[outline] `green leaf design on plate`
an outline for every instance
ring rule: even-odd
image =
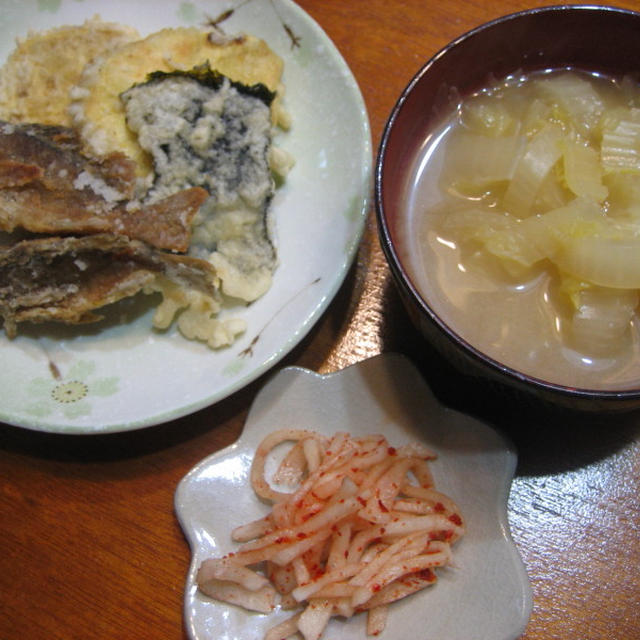
[[[56,13],[60,8],[62,0],[38,0],[37,5],[38,3],[38,10],[42,12],[47,12]]]
[[[232,361],[226,365],[223,369],[223,374],[229,376],[233,376],[237,375],[244,369],[246,365],[244,360],[239,358]]]
[[[63,412],[66,418],[72,419],[81,417],[86,416],[91,414],[91,405],[87,402],[82,401],[76,404],[70,405],[64,408]]]
[[[40,418],[46,417],[60,410],[66,418],[72,419],[90,415],[92,410],[91,398],[108,397],[118,392],[120,379],[116,376],[96,377],[97,367],[96,362],[85,360],[78,360],[71,365],[65,376],[52,378],[39,376],[29,381],[26,386],[26,391],[28,399],[25,405],[25,411],[30,415]]]
[[[200,13],[192,2],[181,2],[177,11],[178,17],[182,20],[187,23],[196,23],[200,17]]]
[[[355,194],[350,200],[347,208],[344,214],[346,219],[350,222],[356,222],[359,218],[361,213],[362,207],[362,198],[361,194]]]
[[[86,379],[94,373],[96,369],[96,365],[94,361],[79,360],[72,365],[66,377],[66,378],[79,379]]]
[[[118,386],[119,378],[114,376],[114,377],[101,378],[92,382],[90,388],[90,394],[105,397],[115,394],[118,390]]]
[[[43,401],[38,403],[27,404],[25,407],[25,411],[27,414],[37,418],[44,418],[48,416],[52,413],[52,407]]]

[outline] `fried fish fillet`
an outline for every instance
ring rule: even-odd
[[[74,101],[71,107],[75,125],[81,129],[83,138],[94,153],[104,154],[114,151],[121,151],[138,163],[141,175],[150,175],[152,171],[151,160],[138,144],[135,134],[127,128],[120,95],[135,84],[144,81],[151,72],[162,71],[188,70],[208,62],[211,67],[233,80],[248,85],[260,83],[279,94],[272,107],[273,124],[286,125],[286,113],[279,107],[282,90],[281,79],[284,62],[260,39],[247,35],[220,43],[212,42],[209,32],[196,28],[181,27],[164,29],[145,38],[119,47],[93,64],[87,65],[74,95]]]
[[[97,159],[86,157],[80,151],[81,143],[76,133],[68,128],[33,124],[17,125],[0,121],[0,229],[10,232],[17,228],[37,233],[66,234],[83,234],[109,232],[120,233],[146,242],[158,248],[186,252],[190,243],[193,218],[208,195],[203,188],[185,189],[150,205],[141,205],[131,199],[135,186],[135,167],[133,162],[119,152]]]
[[[0,314],[4,319],[5,332],[10,337],[15,337],[18,323],[54,321],[70,324],[78,324],[94,322],[102,318],[96,311],[104,306],[134,295],[146,288],[152,288],[156,279],[161,278],[186,290],[195,290],[213,298],[217,296],[218,281],[213,267],[204,260],[155,250],[144,243],[113,234],[94,234],[80,237],[49,237],[24,240],[8,247],[0,248]]]
[[[131,27],[103,21],[97,16],[80,25],[68,25],[41,32],[33,32],[18,40],[17,45],[0,71],[0,118],[20,122],[36,121],[46,124],[71,125],[71,119],[68,110],[71,100],[70,91],[78,82],[85,65],[117,46],[139,39],[139,33]]]

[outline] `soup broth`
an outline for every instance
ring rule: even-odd
[[[637,314],[640,283],[640,88],[628,78],[616,80],[570,69],[511,77],[464,100],[432,136],[414,162],[406,200],[407,215],[401,232],[406,254],[402,258],[417,289],[448,326],[470,344],[502,364],[553,383],[585,389],[626,389],[640,387],[640,321]]]

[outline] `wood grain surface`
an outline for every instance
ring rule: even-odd
[[[174,489],[185,473],[203,457],[232,443],[240,433],[252,399],[264,381],[263,377],[220,403],[174,422],[138,431],[100,436],[58,436],[0,425],[0,640],[176,639],[185,637],[182,609],[183,589],[190,553],[173,511]],[[513,536],[526,564],[534,592],[534,609],[524,640],[640,640],[640,415],[586,417],[518,404],[459,375],[426,346],[411,326],[392,283],[377,238],[374,215],[370,212],[362,244],[350,273],[329,308],[310,334],[279,366],[297,365],[321,372],[334,371],[381,352],[394,351],[408,354],[444,403],[487,419],[512,437],[519,451],[519,465],[508,505]],[[414,73],[446,43],[469,29],[498,16],[543,3],[493,0],[405,1],[376,0],[346,1],[301,0],[299,4],[321,25],[340,50],[359,83],[369,112],[375,150],[393,103]],[[640,1],[618,3],[623,7],[640,9]],[[211,1],[220,11],[235,3]]]

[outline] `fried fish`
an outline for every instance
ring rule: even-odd
[[[250,302],[264,294],[270,286],[277,263],[277,254],[270,236],[269,205],[274,195],[275,185],[268,158],[272,142],[270,107],[276,95],[263,84],[246,85],[236,82],[205,64],[187,71],[155,72],[144,82],[135,85],[122,94],[128,126],[137,134],[139,143],[153,158],[155,180],[146,197],[152,202],[188,187],[203,187],[210,195],[195,217],[190,253],[210,260],[220,272],[223,293]]]
[[[80,324],[98,321],[102,317],[96,310],[122,299],[135,295],[146,288],[153,289],[155,281],[160,278],[187,290],[197,291],[213,298],[217,296],[218,280],[214,269],[206,260],[159,251],[142,242],[113,234],[93,234],[79,237],[50,237],[27,239],[8,247],[0,248],[0,315],[4,320],[4,328],[8,337],[16,336],[18,323],[54,321],[70,324]]]
[[[272,105],[273,123],[287,128],[288,116],[280,104],[284,88],[282,82],[283,62],[262,39],[247,35],[221,43],[211,40],[210,32],[194,27],[177,27],[160,30],[140,40],[117,47],[91,64],[87,65],[73,93],[74,98],[70,107],[74,125],[81,130],[83,139],[93,153],[103,154],[119,149],[137,162],[139,175],[148,175],[152,173],[151,159],[139,145],[135,135],[126,125],[121,94],[135,84],[144,81],[150,72],[187,70],[207,62],[215,69],[236,81],[248,85],[261,83],[278,94]]]
[[[61,234],[117,233],[149,243],[157,248],[185,252],[190,244],[193,218],[208,195],[203,188],[188,188],[149,205],[141,205],[133,197],[136,182],[135,163],[121,153],[113,153],[100,158],[89,158],[81,152],[81,142],[76,132],[63,127],[28,124],[19,125],[0,121],[0,229],[10,232],[18,227],[34,233]]]

